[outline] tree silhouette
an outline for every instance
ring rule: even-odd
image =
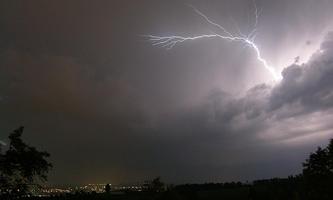
[[[15,196],[19,196],[27,193],[30,186],[38,184],[41,181],[47,181],[47,173],[52,166],[46,159],[50,154],[44,151],[39,151],[34,147],[30,146],[23,142],[21,138],[24,128],[25,127],[20,127],[12,132],[9,136],[10,143],[9,148],[3,155],[1,152],[0,163],[0,176],[1,180],[0,185],[0,195]]]
[[[309,157],[303,165],[303,175],[310,199],[332,199],[333,195],[332,187],[333,185],[333,139],[331,139],[329,145],[323,149],[319,147],[318,148],[315,153],[311,153]]]
[[[156,177],[158,178],[153,179],[151,183],[151,187],[150,185],[152,191],[156,192],[160,192],[164,190],[164,183],[162,182],[160,177]]]
[[[108,193],[110,193],[111,189],[110,184],[106,184],[105,188],[105,192]]]

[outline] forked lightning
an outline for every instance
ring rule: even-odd
[[[208,23],[213,26],[219,29],[220,33],[211,32],[213,34],[207,34],[188,37],[176,35],[166,36],[146,35],[154,46],[159,46],[164,47],[168,49],[172,49],[176,45],[188,41],[201,39],[208,38],[216,38],[229,41],[242,43],[251,48],[256,54],[257,60],[261,62],[265,69],[271,74],[275,81],[281,80],[281,74],[276,71],[274,67],[270,66],[266,60],[262,56],[259,48],[254,42],[256,35],[257,31],[257,27],[259,15],[257,7],[254,2],[254,8],[255,22],[252,30],[249,34],[245,35],[239,29],[237,33],[233,33],[229,31],[224,27],[222,25],[218,24],[211,20],[211,19],[196,8],[192,6],[189,6]]]

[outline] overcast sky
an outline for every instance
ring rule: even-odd
[[[308,154],[319,145],[326,145],[333,134],[333,33],[329,33],[333,26],[333,0],[256,0],[260,14],[255,41],[264,57],[283,77],[282,81],[274,82],[271,75],[257,59],[254,50],[241,44],[217,39],[204,39],[181,43],[170,50],[152,45],[144,35],[151,34],[165,36],[169,35],[192,36],[211,33],[211,26],[190,8],[189,3],[232,32],[237,31],[237,25],[243,33],[250,33],[254,22],[254,6],[251,0],[166,0],[60,1],[21,1],[9,0],[0,2],[0,141],[8,143],[7,137],[10,132],[22,125],[26,127],[23,137],[30,144],[50,153],[54,166],[49,179],[49,183],[122,183],[140,181],[159,176],[168,183],[241,181],[275,177],[283,177],[301,172],[303,162]],[[293,63],[298,55],[299,62]]]

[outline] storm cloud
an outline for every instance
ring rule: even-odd
[[[119,183],[140,181],[159,176],[164,180],[172,183],[244,180],[282,176],[299,173],[304,159],[316,146],[326,143],[333,133],[333,32],[323,36],[330,27],[329,21],[333,18],[331,12],[333,5],[331,1],[256,1],[263,11],[259,21],[257,41],[265,57],[282,72],[283,80],[271,84],[269,75],[257,60],[252,51],[237,44],[212,40],[185,43],[170,51],[152,46],[141,34],[189,34],[208,33],[207,25],[184,4],[191,3],[217,21],[225,24],[229,28],[234,25],[227,21],[237,21],[242,31],[247,31],[253,5],[247,1],[193,1],[182,3],[178,1],[154,1],[146,0],[139,3],[128,1],[92,1],[22,2],[11,1],[1,4],[0,24],[2,28],[0,40],[0,141],[7,142],[6,137],[12,130],[22,125],[26,126],[23,137],[31,144],[49,152],[54,166],[50,176],[50,183],[77,183],[104,182]],[[300,56],[300,61],[291,64],[296,56]]]

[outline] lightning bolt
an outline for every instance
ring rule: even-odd
[[[250,48],[255,52],[257,60],[261,62],[265,69],[271,74],[275,81],[281,80],[282,78],[281,74],[277,72],[273,66],[269,65],[267,61],[263,58],[261,52],[259,48],[254,41],[257,33],[257,27],[259,15],[260,14],[254,1],[254,10],[255,22],[253,26],[254,27],[250,33],[246,35],[242,33],[238,27],[238,33],[233,33],[229,31],[221,25],[213,21],[207,16],[193,6],[189,5],[193,10],[196,13],[201,17],[209,24],[217,28],[221,32],[219,33],[212,32],[212,34],[206,34],[189,37],[182,36],[176,35],[167,36],[145,35],[151,41],[153,46],[160,46],[165,48],[169,50],[178,44],[180,44],[189,41],[207,38],[216,38],[228,41],[235,42],[239,42]]]

